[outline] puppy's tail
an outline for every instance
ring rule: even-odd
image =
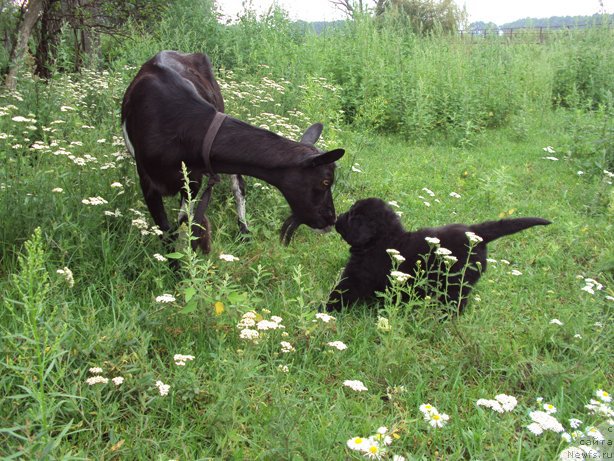
[[[541,218],[529,217],[525,218],[505,219],[497,221],[489,221],[470,226],[471,231],[481,237],[485,243],[487,243],[504,236],[519,232],[525,229],[538,225],[548,225],[552,222]]]

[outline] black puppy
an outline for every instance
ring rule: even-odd
[[[343,272],[340,282],[330,295],[326,308],[330,312],[359,300],[372,297],[376,291],[384,291],[389,285],[393,256],[386,250],[397,250],[404,259],[398,267],[398,271],[411,275],[407,283],[411,284],[415,293],[420,297],[433,296],[443,303],[450,305],[460,314],[465,307],[470,290],[486,269],[487,243],[505,235],[512,234],[536,225],[548,225],[550,221],[539,218],[522,218],[491,221],[473,225],[453,224],[441,227],[420,229],[414,232],[406,232],[394,210],[382,200],[374,198],[357,201],[349,211],[340,215],[335,226],[337,231],[350,246],[350,258]]]

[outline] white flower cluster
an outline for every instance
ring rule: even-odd
[[[347,349],[347,345],[341,341],[330,341],[332,342],[328,342],[327,345],[332,348],[334,348],[341,351]]]
[[[165,396],[169,393],[170,389],[171,386],[162,382],[161,380],[157,380],[155,384],[158,389],[159,393],[161,396]]]
[[[285,329],[285,327],[282,323],[283,319],[281,317],[273,315],[269,319],[265,319],[260,316],[254,311],[248,311],[242,315],[241,319],[236,326],[240,331],[239,338],[256,343],[257,343],[261,336],[260,331],[277,330]]]
[[[385,333],[390,332],[391,330],[391,326],[389,322],[389,319],[384,317],[378,316],[377,325],[376,327],[378,331]]]
[[[437,408],[432,405],[428,403],[426,404],[422,404],[419,408],[422,413],[425,420],[427,422],[434,428],[440,428],[446,425],[450,419],[449,415],[444,413],[440,413]]]
[[[84,204],[94,206],[103,205],[108,203],[105,199],[99,196],[95,196],[97,197],[90,197],[81,201]]]
[[[100,367],[92,367],[88,370],[93,376],[86,379],[86,384],[92,386],[98,384],[108,384],[109,379],[101,375],[103,373],[103,369]],[[124,381],[123,377],[118,376],[111,379],[115,386],[120,386]]]
[[[401,283],[407,282],[406,281],[412,277],[408,274],[397,270],[393,270],[392,272],[391,270],[390,276],[398,282]]]
[[[219,257],[219,259],[227,262],[232,262],[239,261],[239,258],[234,256],[230,254],[220,254]]]
[[[599,291],[603,290],[604,286],[602,284],[595,280],[591,278],[584,278],[585,286],[580,289],[592,295],[593,295],[598,291]]]
[[[64,269],[59,269],[55,272],[62,276],[63,276],[67,283],[69,287],[73,287],[75,283],[74,280],[72,271],[67,267],[62,268]]]
[[[360,453],[367,458],[372,459],[382,459],[382,457],[386,456],[387,449],[392,443],[392,438],[387,434],[388,430],[387,428],[383,426],[377,429],[376,434],[370,436],[366,438],[360,436],[349,439],[346,444],[349,449]],[[392,459],[395,461],[404,461],[405,457],[394,455]]]
[[[175,365],[180,366],[185,366],[186,362],[194,360],[195,357],[193,355],[189,355],[175,354],[173,358]]]
[[[527,428],[529,431],[536,435],[541,435],[545,431],[550,431],[558,433],[564,432],[564,428],[561,424],[555,417],[548,413],[543,411],[533,411],[528,414],[533,422],[528,425]]]
[[[479,399],[476,403],[477,406],[482,406],[493,410],[499,413],[512,412],[518,403],[516,398],[512,396],[504,394],[500,394],[495,396],[495,398],[491,400],[489,399]]]
[[[324,323],[329,323],[332,321],[336,320],[336,318],[328,314],[324,313],[317,313],[315,314],[316,320],[313,320],[313,322],[317,322],[315,321],[320,320]]]
[[[355,391],[360,392],[366,391],[369,389],[359,380],[344,380],[343,385],[350,388]]]
[[[172,295],[166,293],[156,297],[156,302],[161,303],[171,303],[176,301],[176,298]]]
[[[296,350],[295,349],[292,345],[292,344],[286,341],[281,341],[280,344],[282,353],[288,353],[293,352]]]
[[[483,238],[473,232],[467,231],[465,234],[471,243],[475,244],[478,243],[483,242]]]

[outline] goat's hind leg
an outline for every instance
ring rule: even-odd
[[[239,232],[243,235],[249,234],[249,231],[246,220],[246,216],[245,197],[246,197],[245,182],[241,175],[230,175],[231,187],[235,200],[238,219]]]

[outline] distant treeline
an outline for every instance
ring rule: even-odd
[[[526,18],[499,25],[492,22],[486,22],[480,21],[471,23],[468,30],[498,30],[516,28],[531,28],[547,27],[551,28],[574,27],[587,27],[596,26],[604,24],[612,24],[614,21],[614,14],[610,15],[595,14],[591,16],[554,16],[547,18]]]
[[[576,28],[591,27],[606,24],[614,24],[614,14],[610,15],[596,14],[590,16],[554,16],[547,18],[526,18],[499,25],[492,22],[477,21],[470,24],[466,31],[498,31],[506,29],[527,28],[562,28],[571,27]],[[337,20],[335,21],[318,21],[314,22],[298,21],[294,23],[302,29],[311,29],[318,34],[327,29],[331,29],[343,27],[346,22],[345,20]]]

